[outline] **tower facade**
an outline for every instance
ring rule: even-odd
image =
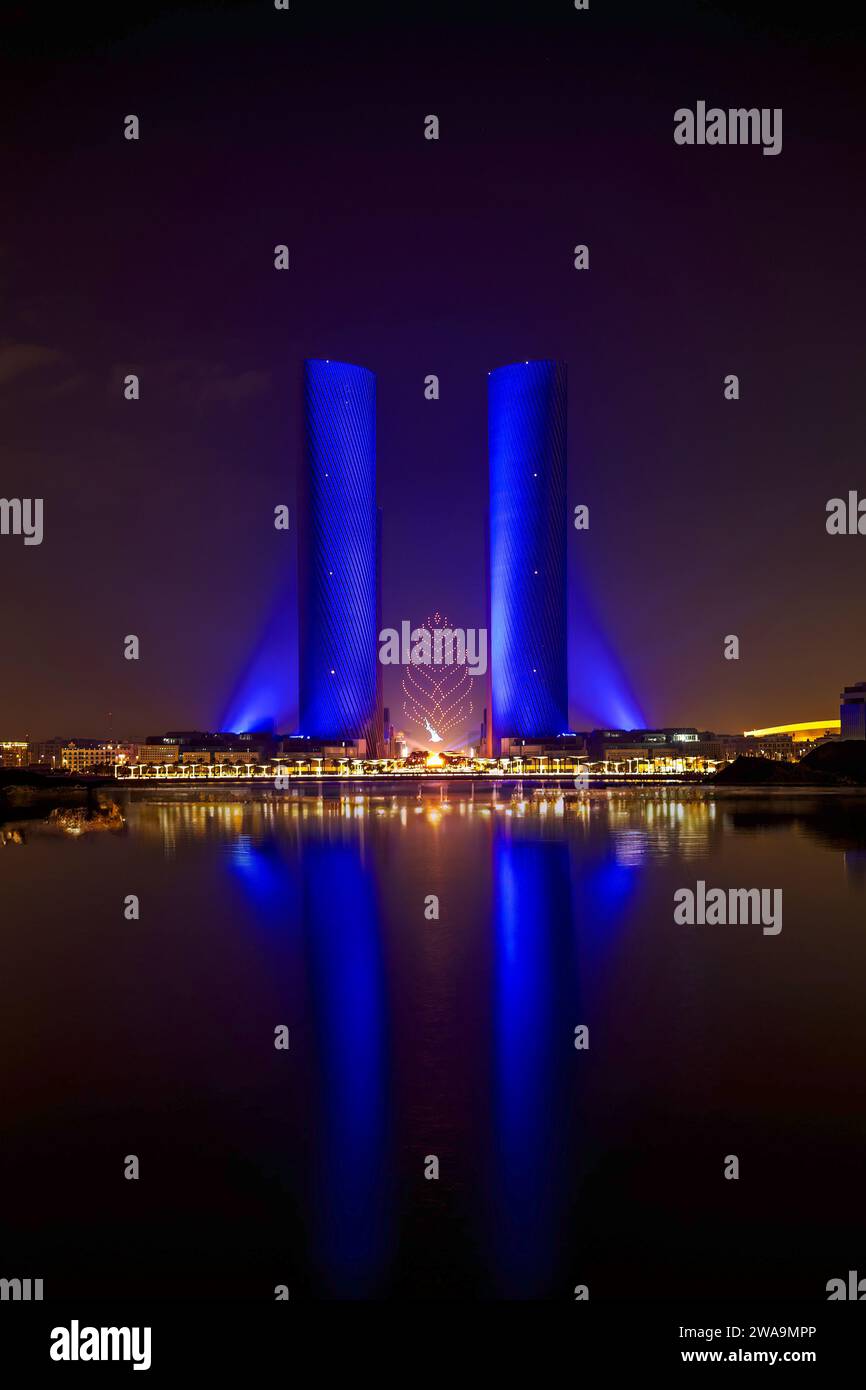
[[[859,682],[843,689],[840,699],[840,732],[842,740],[853,739],[866,740],[866,682]]]
[[[381,756],[381,688],[378,656],[379,524],[376,502],[376,377],[360,366],[327,360],[307,360],[304,365],[304,456],[299,493],[299,698],[300,732],[314,739],[331,742],[365,739],[367,757]]]
[[[542,360],[511,364],[492,371],[488,378],[490,499],[489,607],[492,732],[496,747],[503,736],[529,738],[550,737],[568,731],[566,534],[566,425],[567,381],[565,363]]]

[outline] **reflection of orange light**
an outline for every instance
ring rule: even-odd
[[[426,759],[426,767],[431,768],[440,767],[444,766],[444,761],[441,756],[441,755],[436,752],[431,752]]]

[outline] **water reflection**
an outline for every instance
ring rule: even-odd
[[[790,829],[838,852],[854,884],[862,882],[860,855],[866,850],[866,798],[844,794],[719,792],[697,787],[597,789],[528,788],[521,781],[502,787],[427,782],[412,793],[405,787],[398,793],[302,788],[280,793],[240,788],[126,792],[119,795],[124,820],[139,838],[159,840],[167,857],[174,855],[179,840],[235,841],[237,869],[255,873],[251,855],[253,847],[275,837],[302,845],[314,824],[320,826],[327,839],[364,845],[364,826],[372,820],[408,832],[414,822],[436,830],[452,821],[531,827],[532,834],[586,845],[603,840],[612,847],[615,863],[625,868],[675,858],[686,861],[701,859],[731,836],[764,834]],[[7,822],[3,828],[4,843],[21,843],[25,823]],[[27,831],[46,830],[52,822],[27,820]]]
[[[844,863],[847,876],[851,885],[861,892],[866,892],[866,849],[845,850],[844,857]]]
[[[317,794],[309,791],[297,795],[257,793],[254,797],[203,791],[193,795],[160,796],[146,793],[129,793],[128,815],[142,834],[162,836],[169,847],[179,832],[205,837],[245,834],[261,835],[277,827],[342,818],[346,820],[385,819],[407,826],[415,816],[434,826],[450,818],[544,823],[554,835],[564,827],[587,835],[600,825],[615,835],[624,862],[660,854],[702,852],[713,835],[723,832],[723,819],[712,796],[699,790],[679,788],[671,792],[567,791],[554,790],[523,795],[518,789],[506,794],[486,786],[473,794],[467,788],[427,787],[413,795],[350,793]]]
[[[494,1265],[502,1297],[541,1297],[551,1285],[559,1251],[557,1233],[562,1221],[567,1179],[566,1154],[570,1155],[572,1115],[570,1063],[576,1055],[572,1041],[575,1024],[572,989],[574,970],[568,853],[564,845],[541,842],[516,842],[501,832],[494,843],[493,927],[495,942],[494,978],[492,1231],[489,1240],[496,1254]]]
[[[413,788],[291,792],[151,789],[121,794],[122,832],[73,837],[43,819],[3,823],[4,973],[0,993],[4,1054],[4,1180],[16,1186],[21,1264],[39,1230],[47,1273],[78,1288],[82,1252],[111,1248],[113,1276],[159,1288],[169,1259],[176,1278],[255,1297],[285,1278],[293,1297],[562,1297],[582,1281],[601,1297],[632,1297],[652,1270],[652,1289],[739,1288],[814,1296],[849,1246],[865,1154],[849,1118],[863,1110],[866,846],[866,800],[855,795],[724,794],[693,788],[598,790],[439,784]],[[154,1209],[175,1210],[177,1175],[212,1136],[212,1184],[194,1190],[209,1241],[107,1204],[88,1148],[97,1123],[108,1147],[128,1130],[131,1105],[142,1151],[167,1155]],[[786,892],[785,932],[778,938],[712,929],[682,932],[672,922],[673,891],[699,878],[730,885],[759,882]],[[44,1221],[47,1168],[33,1170],[33,1153],[68,1152],[71,1133],[85,1136],[61,1203],[86,1190],[86,1222],[76,1231]],[[710,1174],[734,1127],[752,1158],[739,1225]],[[803,1227],[800,1169],[776,1162],[807,1136],[820,1212]],[[132,930],[117,906],[142,884],[143,928]],[[292,1033],[289,1053],[274,1055],[271,1029],[284,1021]],[[440,1181],[424,1181],[424,1155],[441,1156]],[[589,1026],[589,1052],[574,1049],[574,1029]],[[423,915],[429,893],[441,898],[439,919]],[[108,1266],[93,1257],[94,1287]]]
[[[273,932],[285,931],[288,923],[296,919],[296,903],[298,895],[298,884],[281,854],[278,843],[272,835],[257,838],[240,831],[230,844],[229,868],[240,883],[250,904],[256,911],[257,918]]]
[[[374,1293],[384,1271],[391,1240],[394,1185],[390,1139],[390,1091],[389,1014],[374,877],[363,870],[358,856],[347,846],[314,842],[305,853],[303,863],[303,921],[313,1009],[317,1071],[314,1089],[317,1112],[315,1131],[316,1164],[313,1227],[314,1252],[332,1293],[342,1297],[364,1297]]]
[[[308,1177],[310,1241],[314,1283],[330,1296],[356,1298],[374,1295],[386,1269],[393,1225],[393,1180],[390,1131],[389,1007],[386,992],[375,872],[352,838],[356,827],[345,827],[345,815],[358,809],[347,800],[329,822],[322,815],[323,807],[312,804],[310,833],[301,854],[278,838],[271,807],[238,819],[236,807],[223,808],[228,816],[201,815],[202,807],[193,808],[192,824],[211,837],[222,829],[229,835],[228,867],[261,927],[284,944],[284,965],[289,969],[297,948],[303,958],[310,1023],[290,1029],[292,1061],[314,1070],[307,1083],[312,1105]]]

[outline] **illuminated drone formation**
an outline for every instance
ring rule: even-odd
[[[471,693],[473,681],[465,662],[449,664],[426,664],[415,660],[413,655],[402,683],[405,699],[403,708],[406,718],[424,729],[427,741],[435,745],[443,743],[451,731],[465,722],[472,713]],[[437,612],[423,625],[432,636],[435,630],[450,629],[450,622]]]

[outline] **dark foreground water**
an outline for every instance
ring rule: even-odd
[[[826,1298],[826,1280],[866,1266],[866,800],[833,795],[715,795],[696,789],[566,792],[424,785],[423,796],[146,791],[120,797],[126,828],[78,835],[31,823],[0,850],[0,1118],[0,1277],[43,1277],[46,1295],[271,1298],[280,1283],[296,1298],[570,1298],[581,1283],[594,1299],[739,1296]],[[710,887],[782,888],[783,928],[773,937],[756,925],[677,925],[672,895],[701,879]],[[290,1028],[289,1051],[274,1049],[275,1027]],[[139,896],[140,920],[124,918],[127,895]],[[123,1178],[127,1155],[139,1158],[139,1180]],[[727,1156],[739,1157],[739,1180],[725,1180]],[[589,1049],[573,1046],[580,1025],[589,1027]],[[424,914],[429,895],[439,897],[438,921]]]

